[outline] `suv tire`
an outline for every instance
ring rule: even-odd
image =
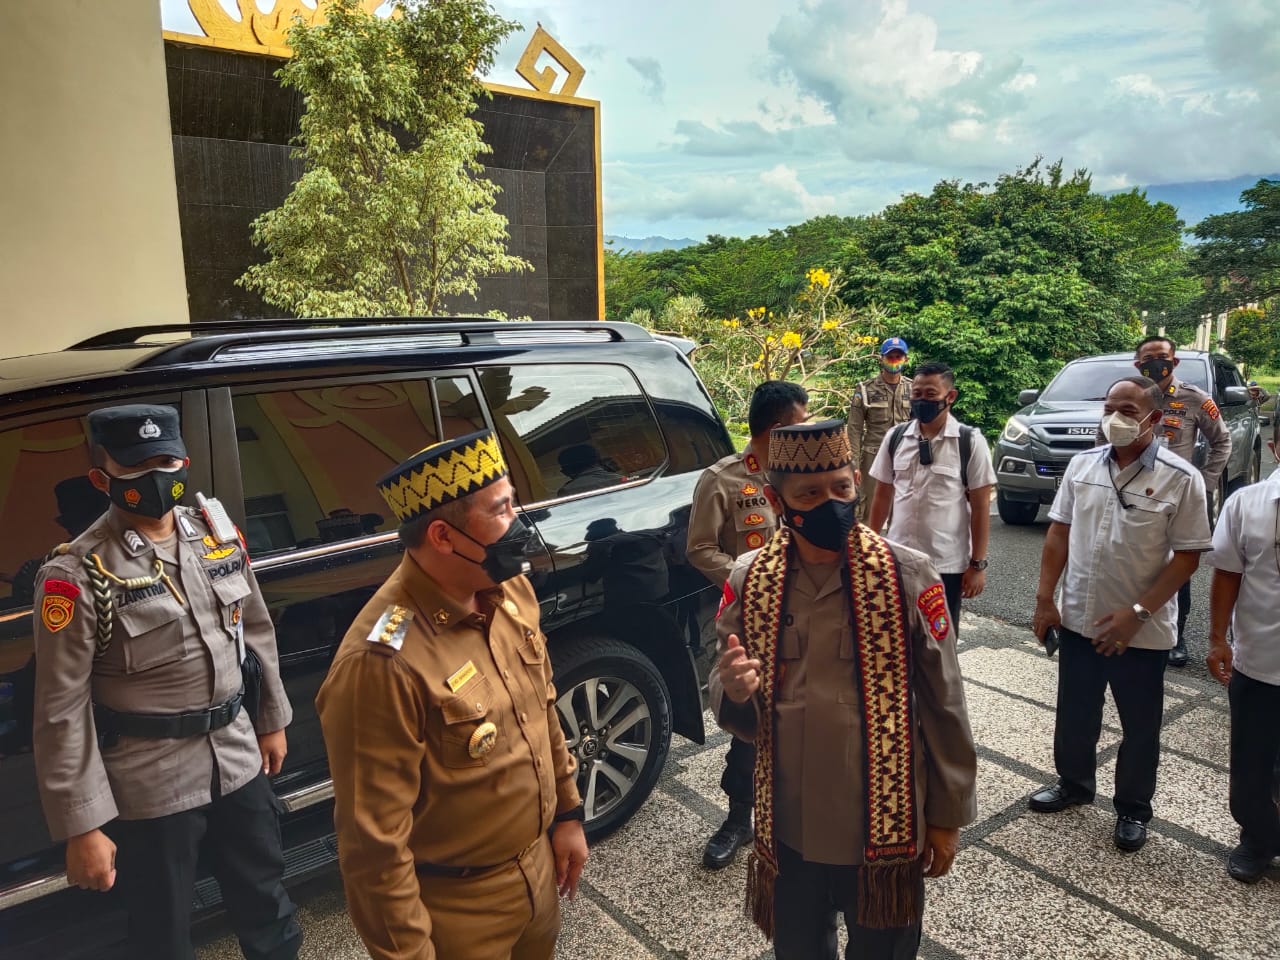
[[[1008,500],[1003,493],[998,491],[997,496],[997,505],[1000,518],[1006,525],[1029,525],[1034,523],[1039,513],[1039,504]]]
[[[669,751],[672,731],[672,702],[666,682],[652,661],[635,647],[610,638],[585,635],[552,648],[557,696],[556,706],[569,750],[578,760],[577,784],[586,808],[585,830],[590,841],[600,840],[624,824],[645,801],[655,785]]]

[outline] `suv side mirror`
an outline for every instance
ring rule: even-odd
[[[1224,389],[1224,405],[1236,405],[1248,403],[1250,399],[1247,387],[1238,386],[1229,386]]]
[[[1018,396],[1018,402],[1020,406],[1027,406],[1037,401],[1041,391],[1037,389],[1026,389],[1021,391]]]

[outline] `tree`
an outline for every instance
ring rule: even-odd
[[[1204,312],[1217,312],[1222,309],[1266,300],[1280,293],[1280,181],[1262,179],[1254,186],[1242,192],[1241,201],[1245,209],[1206,217],[1193,230],[1200,242],[1195,250],[1192,263],[1194,271],[1206,280],[1208,288],[1202,307]]]
[[[517,25],[496,15],[484,0],[401,0],[392,19],[366,14],[356,0],[335,0],[326,7],[327,21],[311,27],[298,19],[288,35],[294,56],[276,73],[284,85],[299,90],[305,98],[295,156],[303,160],[305,171],[282,206],[259,217],[253,225],[254,240],[271,258],[250,268],[239,282],[276,306],[303,316],[372,315],[423,315],[441,311],[446,298],[476,294],[479,276],[530,269],[528,262],[507,253],[507,222],[494,208],[498,187],[483,177],[479,157],[488,152],[473,114],[479,97],[489,95],[476,76],[491,68],[497,46]]]
[[[1251,368],[1262,366],[1273,366],[1280,355],[1280,330],[1262,308],[1243,308],[1230,311],[1227,317],[1226,334],[1222,345],[1232,357],[1243,364],[1246,376]]]

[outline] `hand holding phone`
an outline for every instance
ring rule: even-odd
[[[1061,638],[1059,626],[1055,625],[1047,628],[1042,642],[1048,657],[1052,658],[1059,647]]]

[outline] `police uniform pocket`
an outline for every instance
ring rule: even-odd
[[[495,716],[489,716],[493,706],[493,689],[486,678],[478,674],[462,687],[456,695],[440,702],[443,722],[441,752],[443,764],[452,768],[480,767],[486,764],[501,735],[501,729]]]
[[[866,408],[865,419],[867,423],[874,425],[885,425],[889,423],[891,418],[889,405],[887,402],[871,403]]]
[[[151,602],[132,605],[116,612],[117,627],[116,635],[122,642],[126,673],[132,674],[182,660],[187,654],[182,621],[186,611],[169,595]]]
[[[234,633],[240,621],[244,601],[251,591],[248,583],[242,573],[235,574],[213,581],[212,586],[222,610],[222,621],[224,628]]]
[[[796,700],[801,678],[799,674],[802,654],[802,645],[799,626],[791,613],[784,616],[784,625],[780,636],[777,650],[778,664],[778,699],[782,702],[791,702]]]

